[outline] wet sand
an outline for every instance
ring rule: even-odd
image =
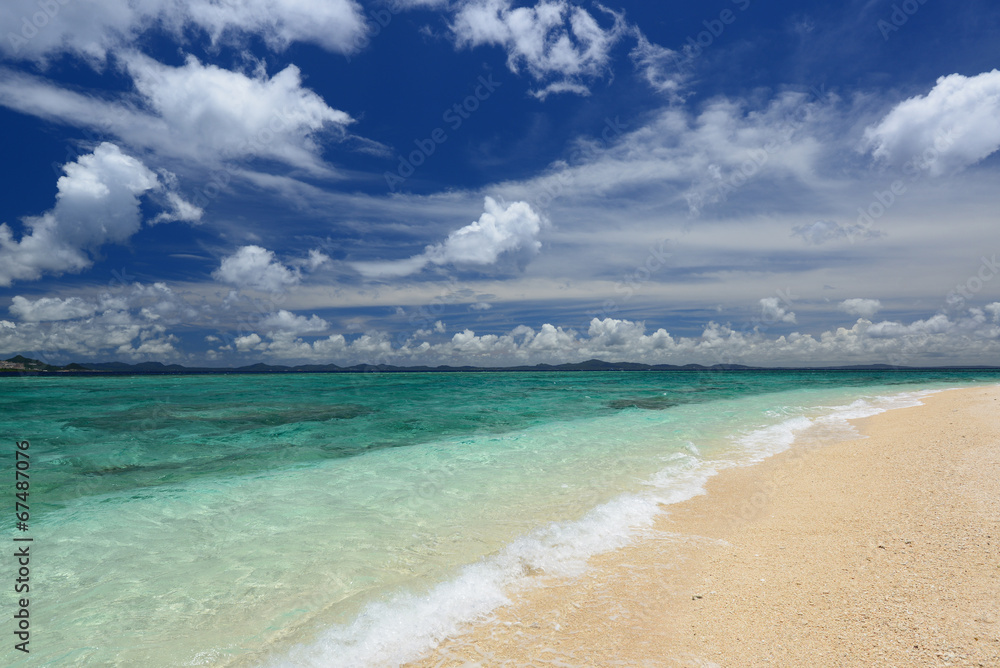
[[[866,438],[816,445],[801,445],[749,468],[724,470],[707,484],[706,494],[670,507],[647,536],[630,547],[593,558],[585,575],[512,594],[512,603],[460,636],[446,641],[429,657],[409,666],[620,666],[693,667],[726,666],[1000,666],[1000,387],[949,390],[924,399],[924,406],[895,410],[853,423]]]

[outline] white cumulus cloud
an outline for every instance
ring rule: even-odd
[[[292,269],[279,262],[272,251],[255,245],[248,245],[240,248],[232,255],[225,257],[222,261],[219,268],[211,274],[218,281],[240,288],[253,289],[273,293],[278,293],[301,282],[301,273],[297,268]]]
[[[912,323],[857,321],[851,328],[839,327],[815,334],[793,333],[772,338],[755,328],[738,330],[711,321],[698,336],[678,337],[661,328],[648,334],[644,322],[610,318],[592,319],[585,334],[547,323],[537,329],[522,325],[502,334],[477,334],[468,328],[437,344],[412,339],[395,348],[388,332],[369,332],[349,342],[341,333],[310,341],[283,331],[263,336],[253,333],[243,338],[242,349],[285,360],[295,359],[352,364],[466,364],[491,366],[579,361],[594,358],[607,360],[671,364],[739,364],[769,366],[820,366],[841,364],[886,363],[905,365],[939,364],[943,356],[956,363],[983,364],[995,360],[1000,351],[1000,325],[979,308],[951,317],[941,313]],[[1000,303],[989,306],[990,313],[1000,310]]]
[[[563,0],[542,0],[532,7],[514,7],[510,0],[473,0],[463,4],[454,16],[451,26],[458,47],[475,47],[481,45],[495,45],[506,49],[508,67],[515,73],[524,69],[539,82],[555,80],[535,94],[540,97],[557,92],[589,93],[581,82],[603,76],[608,69],[611,49],[627,31],[621,16],[602,10],[613,17],[613,26],[604,29],[590,13]]]
[[[237,337],[234,341],[237,350],[241,352],[245,352],[257,349],[263,341],[257,333],[252,333],[248,335]]]
[[[429,261],[436,264],[456,263],[485,264],[494,264],[502,253],[523,248],[537,252],[542,244],[536,239],[542,227],[542,218],[525,202],[513,202],[505,207],[489,196],[484,200],[484,212],[479,219],[451,233],[445,241],[428,247],[424,254]]]
[[[92,152],[64,166],[65,175],[58,179],[55,207],[42,215],[23,219],[30,232],[15,240],[13,230],[5,223],[0,225],[0,285],[9,285],[16,280],[35,280],[46,274],[58,274],[81,271],[92,264],[90,252],[107,243],[122,243],[138,231],[141,225],[140,195],[160,187],[157,176],[139,160],[122,152],[115,144],[104,142]]]
[[[260,328],[264,331],[277,332],[287,332],[297,335],[322,331],[329,328],[329,323],[315,315],[308,317],[296,315],[286,310],[282,309],[265,317],[260,323]]]
[[[762,315],[762,319],[766,322],[777,322],[796,323],[796,318],[795,313],[788,310],[781,305],[781,300],[776,297],[761,298],[759,302]]]
[[[119,359],[162,359],[178,357],[174,344],[180,340],[167,328],[193,321],[208,314],[205,305],[195,306],[164,283],[151,284],[129,283],[92,297],[42,297],[32,300],[19,295],[13,297],[9,310],[20,322],[0,321],[0,354],[22,353],[44,359],[52,355],[72,356],[74,361],[91,361],[101,355]]]
[[[865,318],[870,319],[882,308],[881,302],[876,299],[853,298],[842,301],[839,305],[839,309],[849,314]]]
[[[367,276],[404,276],[418,272],[429,264],[443,265],[448,264],[488,265],[496,263],[503,253],[521,250],[530,253],[536,253],[542,247],[537,238],[543,226],[543,219],[527,202],[517,201],[505,206],[491,197],[485,197],[484,211],[479,219],[453,232],[442,242],[426,246],[425,252],[403,260],[378,262],[357,262],[352,264],[358,271]]]
[[[33,301],[19,295],[12,297],[12,303],[9,309],[11,314],[26,322],[57,321],[68,320],[93,315],[97,309],[96,304],[89,303],[78,297],[63,299],[56,297],[43,297]]]
[[[875,125],[865,129],[866,147],[876,159],[897,166],[911,162],[915,168],[922,169],[935,176],[959,171],[982,160],[1000,148],[1000,71],[994,70],[970,77],[957,74],[940,77],[927,95],[912,97],[898,104]]]

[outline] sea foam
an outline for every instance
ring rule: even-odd
[[[570,577],[584,572],[589,557],[628,545],[650,527],[666,505],[678,503],[703,493],[706,481],[723,468],[750,465],[789,448],[806,432],[818,429],[824,441],[857,436],[848,420],[868,417],[896,408],[916,406],[934,390],[862,398],[845,405],[826,407],[819,416],[795,415],[775,424],[732,436],[736,457],[713,460],[700,459],[696,443],[686,443],[685,452],[674,452],[664,457],[665,466],[647,481],[644,493],[622,495],[597,507],[578,520],[570,522],[554,522],[517,539],[497,553],[464,567],[457,577],[437,585],[424,595],[398,594],[387,601],[369,603],[352,623],[329,628],[316,642],[296,647],[284,658],[271,663],[274,668],[311,667],[370,668],[396,666],[415,659],[436,647],[444,638],[458,634],[471,623],[485,619],[496,609],[510,602],[510,594],[544,581],[546,577]]]

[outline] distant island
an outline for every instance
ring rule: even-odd
[[[1000,370],[1000,366],[956,366],[916,367],[881,364],[816,367],[762,367],[733,364],[717,364],[709,366],[697,364],[678,365],[623,362],[608,362],[596,359],[575,363],[526,365],[501,367],[451,366],[398,366],[382,364],[359,364],[351,366],[340,366],[333,364],[314,364],[290,366],[259,363],[240,367],[188,367],[177,364],[166,365],[160,362],[145,362],[134,364],[119,362],[72,363],[60,366],[19,355],[0,361],[0,376],[49,374],[76,375],[211,374],[322,373],[348,373],[489,372],[660,371],[785,371],[798,370],[821,371],[981,371]]]

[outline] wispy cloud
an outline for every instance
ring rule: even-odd
[[[202,63],[190,55],[181,67],[170,67],[133,51],[123,55],[124,69],[134,81],[136,96],[122,95],[115,101],[70,90],[31,76],[0,69],[0,104],[24,113],[73,126],[91,128],[113,135],[130,147],[153,151],[156,155],[215,165],[225,160],[270,159],[319,174],[332,173],[320,157],[321,147],[316,138],[325,132],[334,138],[343,138],[352,118],[344,112],[329,107],[315,92],[303,87],[299,69],[292,64],[270,78],[261,72],[250,75]]]
[[[109,53],[130,47],[145,32],[155,27],[168,31],[181,40],[187,30],[203,31],[215,42],[235,40],[250,35],[259,35],[272,49],[281,50],[293,42],[311,43],[333,52],[346,53],[356,49],[365,28],[360,6],[352,0],[329,0],[306,7],[295,0],[228,0],[224,2],[196,0],[180,3],[169,0],[145,0],[141,2],[114,0],[39,3],[34,0],[8,0],[0,5],[0,25],[7,26],[5,38],[0,41],[0,51],[9,58],[45,61],[66,53],[77,55],[99,66],[104,63]],[[34,18],[40,11],[45,21]]]

